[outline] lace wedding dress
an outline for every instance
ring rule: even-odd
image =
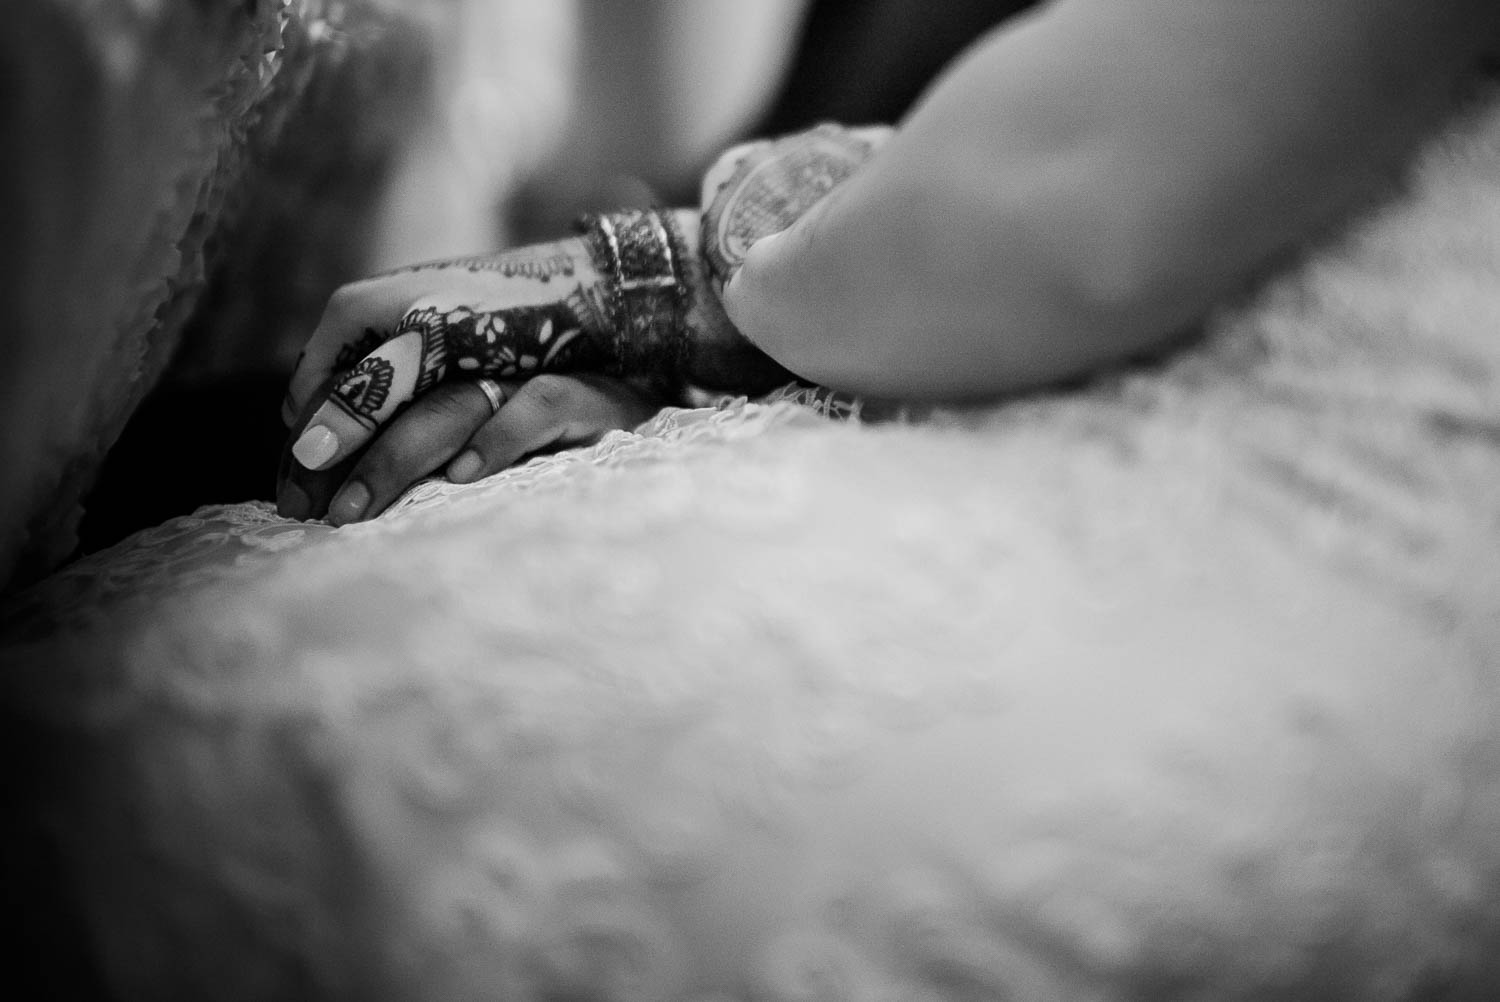
[[[828,419],[829,403],[791,398],[668,411],[641,428],[465,486],[423,484],[380,520],[341,529],[282,521],[261,504],[202,509],[64,570],[11,605],[4,659],[8,705],[35,730],[58,774],[37,808],[55,828],[104,967],[123,997],[522,999],[1489,999],[1500,979],[1500,114],[1489,113],[1431,150],[1409,196],[1212,326],[1204,341],[1162,365],[987,409],[881,422]]]

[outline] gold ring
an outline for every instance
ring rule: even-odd
[[[482,377],[475,382],[478,387],[485,396],[490,405],[492,416],[500,410],[505,401],[505,396],[502,387],[494,380],[487,377]]]

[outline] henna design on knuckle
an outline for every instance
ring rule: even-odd
[[[602,328],[579,312],[593,309],[581,285],[562,302],[485,311],[461,305],[448,308],[422,307],[409,312],[402,325],[407,330],[421,330],[423,339],[421,369],[415,393],[420,394],[434,385],[451,367],[461,374],[511,377],[600,365],[605,355],[596,340]]]
[[[397,329],[397,335],[419,330],[421,337],[418,371],[413,393],[419,395],[433,387],[445,374],[448,355],[447,319],[435,307],[420,307],[409,311],[403,318]]]
[[[341,345],[330,368],[332,375],[341,375],[353,369],[359,361],[388,340],[388,336],[383,334],[372,327],[365,327],[363,333],[357,340]]]

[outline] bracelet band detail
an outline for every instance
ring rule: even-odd
[[[586,215],[578,223],[607,287],[607,300],[614,334],[612,352],[616,374],[676,377],[686,368],[689,345],[685,323],[688,290],[682,254],[685,246],[669,213],[650,209]]]

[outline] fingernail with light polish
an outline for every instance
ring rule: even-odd
[[[447,471],[450,481],[457,483],[466,483],[476,478],[482,468],[482,461],[477,452],[470,450],[461,454],[450,463]]]
[[[292,452],[297,461],[310,470],[319,470],[330,462],[336,454],[340,444],[337,435],[325,425],[313,425],[305,430],[293,446]]]
[[[328,519],[336,525],[341,525],[361,519],[370,501],[370,493],[365,484],[356,480],[348,483],[338,492],[330,506]]]

